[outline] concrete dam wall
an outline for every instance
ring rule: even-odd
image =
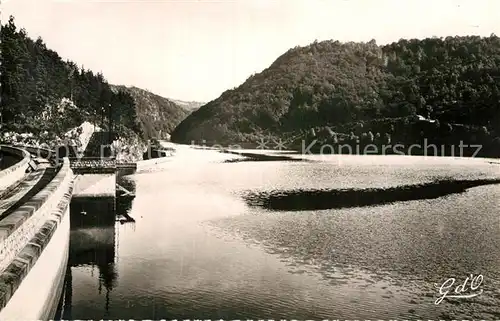
[[[33,196],[28,199],[0,219],[0,320],[46,320],[53,319],[62,290],[65,271],[68,258],[68,252],[70,236],[70,225],[69,208],[73,187],[73,174],[67,157],[51,181]]]
[[[115,197],[116,193],[116,173],[110,174],[91,174],[75,175],[75,188],[73,192],[73,198],[86,197]]]

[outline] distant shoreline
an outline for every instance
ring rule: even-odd
[[[461,158],[465,159],[474,158],[500,162],[500,156],[490,154],[489,150],[483,151],[480,145],[470,145],[473,147],[464,146],[461,151],[459,145],[443,145],[438,148],[433,149],[431,144],[427,149],[421,148],[414,148],[419,144],[409,145],[410,153],[406,153],[401,149],[395,152],[393,146],[399,145],[405,147],[401,144],[387,145],[391,148],[387,148],[383,145],[372,145],[373,149],[366,153],[364,148],[370,144],[362,144],[354,145],[344,144],[330,145],[326,144],[317,146],[329,146],[322,151],[321,148],[314,148],[306,150],[303,148],[283,149],[261,148],[255,144],[242,143],[244,144],[228,144],[225,146],[217,144],[212,145],[182,144],[177,144],[201,150],[212,150],[263,160],[272,158],[274,160],[291,160],[296,161],[297,157],[288,157],[291,156],[300,156],[309,155],[314,156],[323,155],[327,156],[342,155],[365,156],[412,156]],[[341,147],[351,147],[349,148],[338,148]],[[243,149],[242,145],[247,147]]]

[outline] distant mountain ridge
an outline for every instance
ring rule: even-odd
[[[189,101],[185,101],[174,99],[169,98],[170,100],[178,105],[183,108],[191,112],[196,110],[200,108],[202,106],[206,104],[205,102]]]
[[[129,87],[121,85],[110,85],[113,90],[117,92],[121,90],[131,95],[135,102],[137,118],[146,139],[157,138],[167,138],[176,126],[191,113],[183,106],[172,100],[153,93],[147,90],[133,86]]]

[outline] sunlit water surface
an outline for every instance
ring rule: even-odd
[[[120,206],[118,211],[128,212],[136,223],[99,222],[97,227],[72,227],[73,256],[68,271],[63,316],[67,319],[113,319],[204,318],[245,319],[249,318],[324,319],[455,318],[500,319],[500,185],[481,186],[436,199],[401,202],[380,206],[336,210],[276,212],[249,206],[242,196],[249,192],[307,189],[387,187],[428,182],[438,179],[479,179],[500,177],[500,166],[483,160],[389,156],[308,156],[313,162],[257,162],[223,163],[226,159],[238,157],[215,152],[180,148],[173,160],[131,176],[137,196],[128,206]],[[467,299],[446,299],[439,305],[434,304],[439,295],[437,287],[453,276],[460,285],[471,274],[483,274],[482,295]],[[98,206],[96,213],[105,209]]]

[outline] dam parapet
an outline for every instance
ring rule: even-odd
[[[29,153],[22,149],[4,145],[0,145],[0,194],[2,194],[2,191],[22,180],[29,166],[31,158]]]
[[[60,167],[45,169],[53,172],[53,176],[41,183],[35,195],[28,195],[25,200],[20,200],[0,217],[0,242],[2,250],[0,256],[0,320],[42,320],[52,318],[61,292],[66,263],[68,259],[69,231],[69,206],[73,189],[73,174],[67,157]]]
[[[70,239],[70,227],[76,225],[80,229],[84,227],[89,218],[86,211],[97,221],[106,226],[113,226],[115,222],[126,223],[133,223],[134,219],[127,214],[135,193],[127,183],[118,183],[126,176],[133,174],[137,169],[137,164],[118,162],[113,158],[76,157],[71,153],[41,149],[36,147],[8,146],[0,145],[1,160],[0,175],[0,320],[46,320],[54,318],[62,295],[69,257]],[[119,208],[123,210],[118,219],[116,214],[117,200]],[[89,208],[89,204],[95,204],[94,209]],[[103,212],[104,204],[109,208]],[[73,199],[76,203],[70,206]]]

